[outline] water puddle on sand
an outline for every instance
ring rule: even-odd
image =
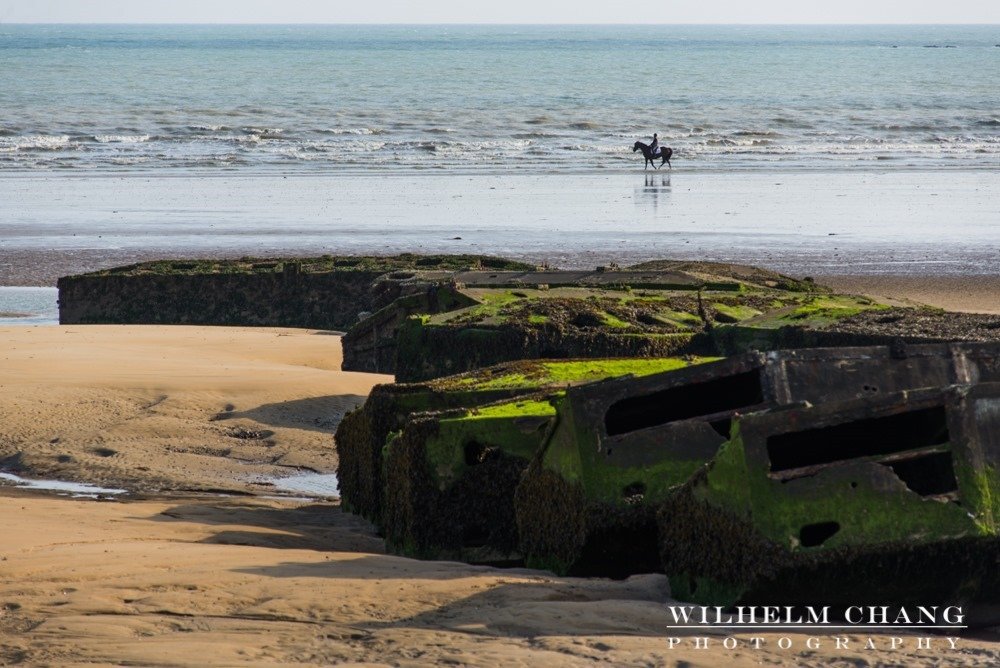
[[[115,488],[106,488],[90,484],[50,480],[42,480],[26,479],[11,473],[0,472],[0,484],[8,484],[29,489],[52,491],[62,494],[69,495],[75,498],[95,498],[102,495],[113,495],[124,494],[128,490]]]
[[[56,288],[25,287],[16,287],[0,286],[0,326],[15,325],[58,325],[58,292]]]
[[[310,472],[279,478],[271,478],[267,481],[272,483],[275,490],[295,493],[315,498],[339,498],[339,482],[335,473],[316,473]]]
[[[284,495],[261,496],[264,498],[305,503],[339,497],[339,483],[335,473],[326,474],[307,472],[285,477],[267,479],[275,491],[291,493]],[[61,495],[67,495],[76,498],[96,498],[100,496],[125,494],[128,490],[116,488],[106,488],[91,484],[52,480],[29,479],[7,472],[0,472],[0,486],[7,485],[30,489],[55,492]],[[232,496],[227,494],[218,494],[214,496],[225,497]]]

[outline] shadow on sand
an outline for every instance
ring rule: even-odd
[[[224,421],[245,418],[268,426],[310,430],[333,434],[343,415],[364,403],[366,397],[361,395],[347,394],[307,398],[264,404],[252,409],[241,411],[224,411],[215,415],[212,421]]]

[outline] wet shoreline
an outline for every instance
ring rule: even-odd
[[[799,276],[1000,276],[1000,235],[995,228],[995,203],[1000,197],[1000,183],[992,171],[906,172],[766,172],[747,174],[706,174],[677,170],[624,175],[390,176],[316,176],[120,177],[65,175],[0,178],[0,285],[53,286],[58,276],[162,257],[222,257],[416,252],[495,254],[563,268],[589,268],[614,262],[623,266],[657,258],[692,259],[751,264]]]

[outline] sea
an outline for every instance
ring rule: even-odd
[[[707,171],[794,169],[846,170],[864,167],[911,169],[994,169],[1000,162],[1000,26],[254,26],[8,25],[0,25],[0,172],[155,173],[384,173],[428,171],[443,173],[615,173],[636,168],[632,145],[658,131],[661,143],[674,148],[676,165]]]

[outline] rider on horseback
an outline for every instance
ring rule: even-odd
[[[649,146],[650,152],[652,157],[657,157],[660,150],[658,141],[658,137],[657,133],[654,133],[652,142]]]

